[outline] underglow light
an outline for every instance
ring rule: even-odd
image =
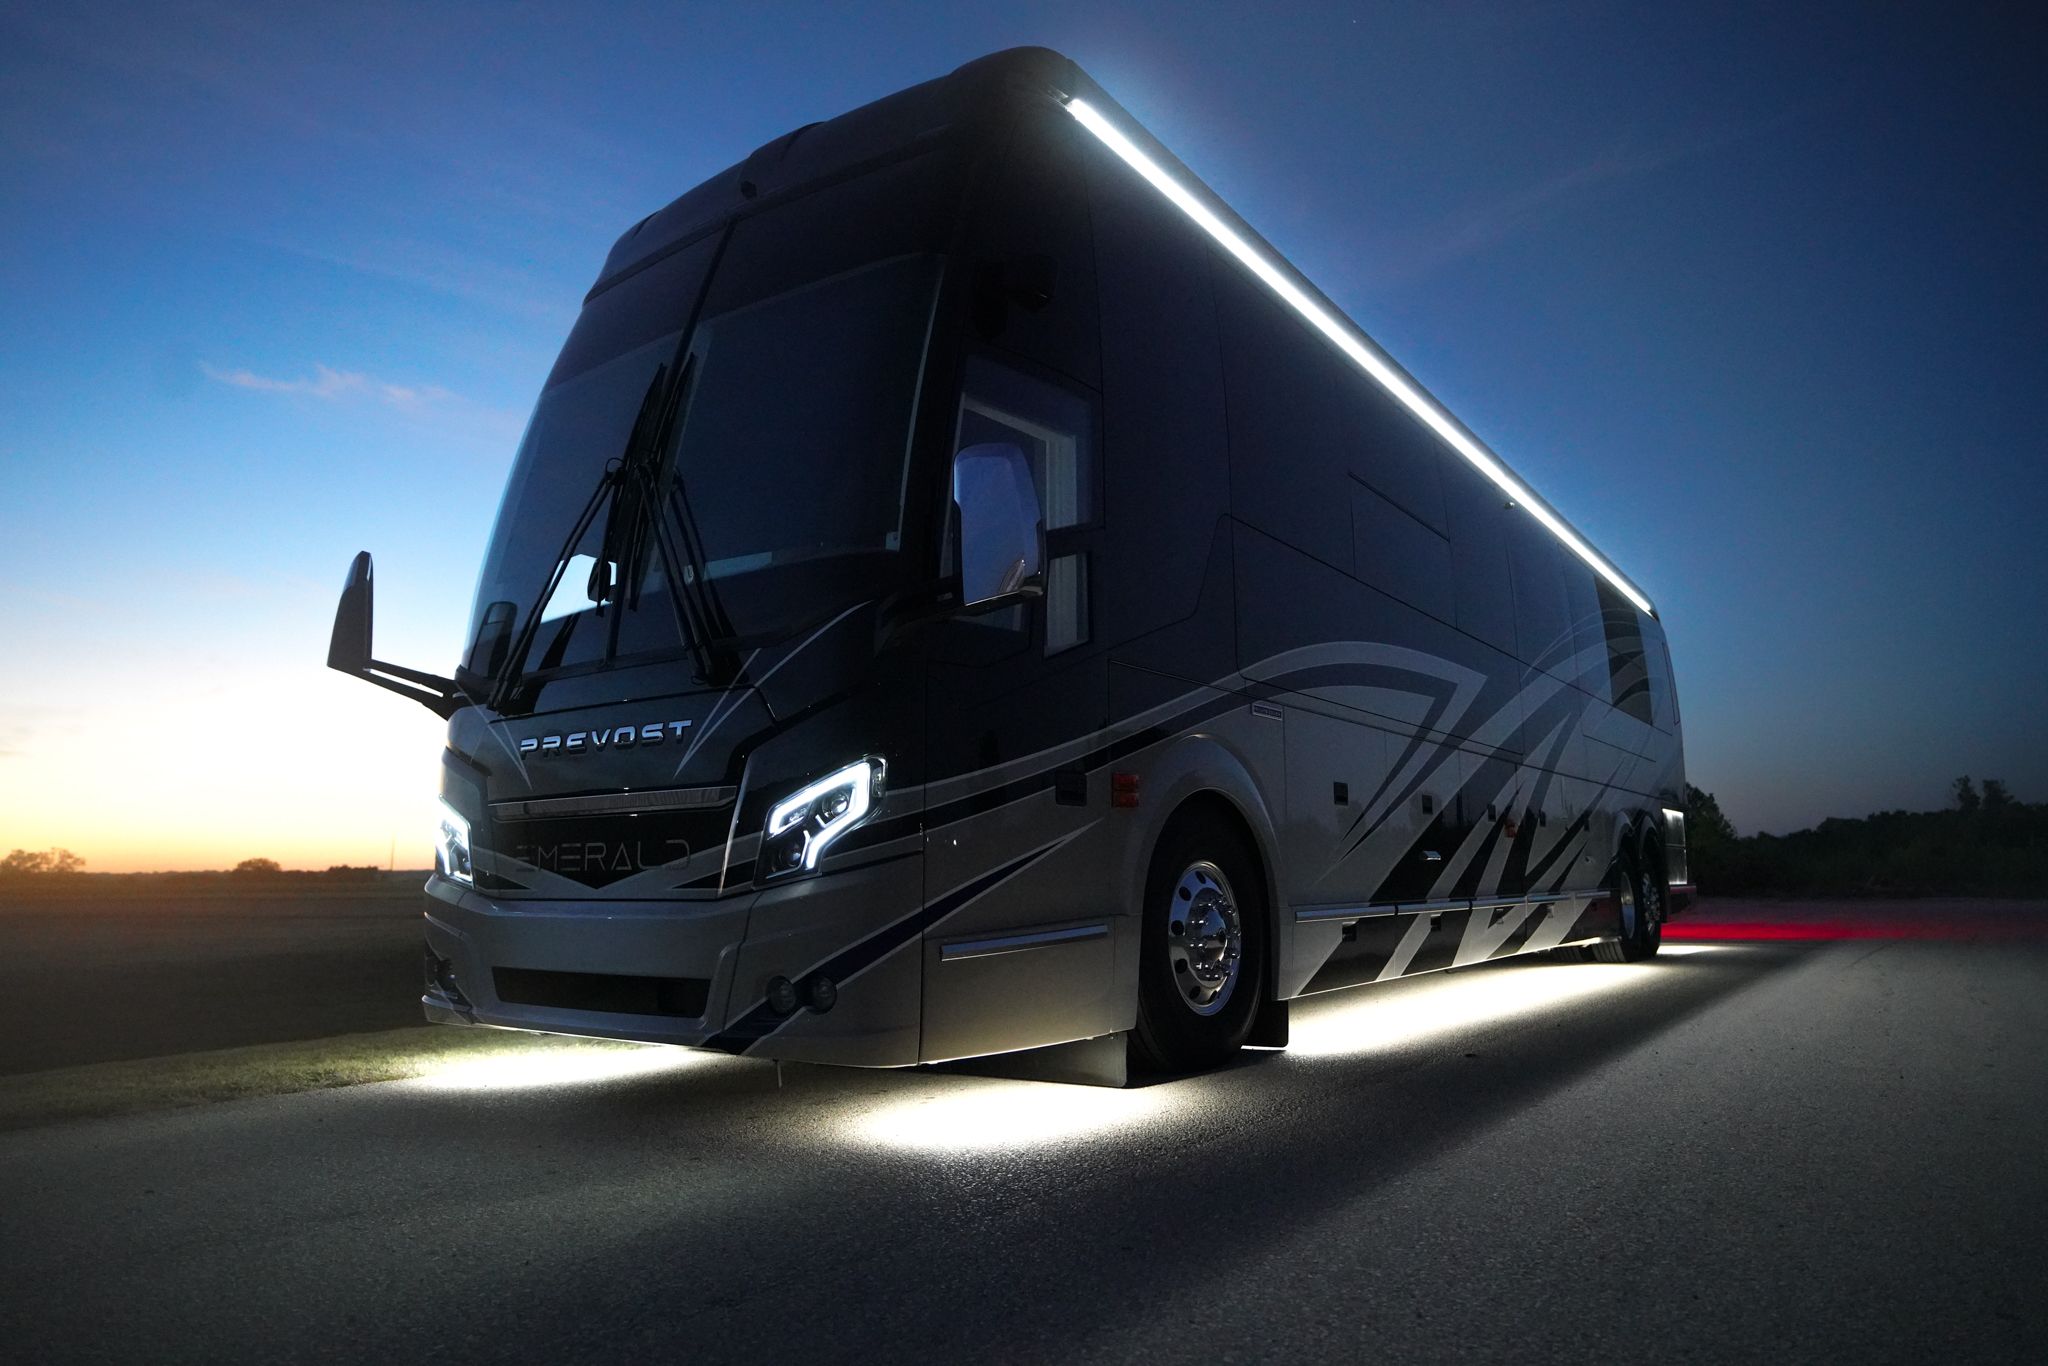
[[[1432,975],[1403,984],[1370,988],[1320,1000],[1296,1002],[1287,1053],[1307,1057],[1346,1055],[1392,1050],[1524,1015],[1547,1010],[1578,999],[1644,987],[1657,980],[1655,966],[1610,964],[1575,966],[1545,964],[1490,968],[1468,973]]]
[[[1651,602],[1614,567],[1564,523],[1545,503],[1484,447],[1464,432],[1443,408],[1393,368],[1367,344],[1357,330],[1316,302],[1272,259],[1244,238],[1083,99],[1073,98],[1065,106],[1071,115],[1167,198],[1456,451],[1646,614],[1655,615]]]
[[[715,1055],[675,1047],[513,1036],[517,1041],[487,1052],[453,1056],[427,1065],[413,1083],[426,1089],[460,1091],[502,1091],[553,1088],[644,1076],[719,1061]]]
[[[1658,952],[1658,957],[1695,955],[1704,953],[1708,954],[1726,951],[1729,946],[1720,944],[1696,943],[1684,943],[1676,944],[1667,942],[1662,944]]]
[[[851,1120],[850,1130],[855,1139],[887,1147],[945,1154],[1047,1147],[1152,1123],[1176,1104],[1172,1086],[1125,1090],[1029,1081],[948,1079],[942,1089],[891,1099]]]

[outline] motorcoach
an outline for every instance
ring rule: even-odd
[[[432,1020],[670,1043],[779,1059],[893,1067],[1082,1042],[1112,1081],[1125,1058],[1172,1071],[1213,1065],[1247,1042],[1284,1043],[1290,998],[1517,954],[1570,949],[1621,962],[1655,954],[1664,918],[1687,899],[1680,716],[1663,629],[1646,595],[1068,59],[1023,48],[778,138],[627,230],[606,259],[537,401],[489,540],[462,656],[447,678],[373,658],[370,557],[356,557],[338,610],[329,663],[426,703],[448,720],[436,869],[427,886],[424,1010]]]

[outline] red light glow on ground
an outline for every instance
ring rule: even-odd
[[[1811,942],[1867,940],[2009,940],[2048,938],[2048,902],[1936,899],[1909,901],[1782,902],[1715,899],[1703,901],[1665,926],[1667,941]]]

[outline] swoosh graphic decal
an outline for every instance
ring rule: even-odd
[[[675,772],[679,777],[699,748],[736,709],[748,692],[758,690],[760,686],[846,617],[868,605],[866,600],[849,607],[819,627],[778,660],[757,679],[751,679],[746,690],[734,687],[693,738],[678,763]],[[744,677],[761,651],[755,650],[741,667],[739,676]]]
[[[1084,826],[1021,856],[965,884],[802,972],[801,978],[822,972],[841,986],[959,910],[1059,848],[1093,825]],[[772,1035],[796,1015],[782,1016],[762,1001],[702,1046],[739,1054]]]

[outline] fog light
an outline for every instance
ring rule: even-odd
[[[438,991],[452,1006],[462,1009],[468,1009],[472,1006],[461,990],[456,978],[452,961],[442,957],[429,945],[424,948],[424,958],[426,986],[429,991]]]
[[[765,999],[770,1008],[779,1015],[789,1015],[798,1007],[798,994],[795,986],[787,977],[777,976],[770,979],[765,990]]]
[[[820,974],[812,977],[807,981],[805,989],[806,1004],[815,1012],[822,1013],[829,1011],[836,1003],[838,992],[837,985],[828,977]]]

